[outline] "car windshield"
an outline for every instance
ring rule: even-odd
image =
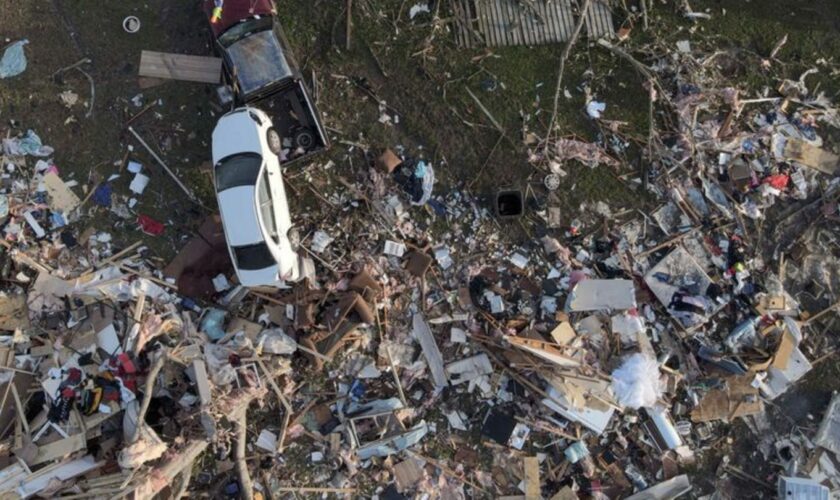
[[[291,77],[292,73],[282,47],[274,31],[270,29],[266,29],[242,38],[230,45],[227,50],[240,91],[244,96],[259,90],[272,83]]]
[[[255,185],[262,163],[262,159],[260,155],[253,153],[244,153],[227,157],[221,160],[216,166],[215,171],[216,185],[219,192],[235,187],[242,186],[251,186]]]
[[[259,270],[274,266],[277,264],[275,259],[265,242],[261,242],[255,244],[233,247],[235,257],[237,266],[240,270]]]

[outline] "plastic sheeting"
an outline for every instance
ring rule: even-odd
[[[662,386],[657,360],[640,353],[636,353],[626,358],[620,367],[612,373],[612,388],[620,404],[626,407],[637,409],[644,407],[654,407],[662,392]]]
[[[23,39],[13,43],[6,48],[0,61],[0,79],[10,78],[18,75],[24,72],[28,63],[24,52],[24,45],[29,43],[27,39]]]
[[[297,343],[280,328],[264,330],[260,335],[258,339],[257,350],[272,354],[293,354],[297,349]]]
[[[7,156],[23,156],[28,155],[38,157],[47,157],[53,154],[54,150],[52,147],[44,145],[40,137],[32,130],[28,130],[26,134],[22,138],[15,137],[3,139],[3,150]]]

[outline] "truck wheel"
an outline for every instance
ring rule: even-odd
[[[269,128],[267,132],[267,139],[269,150],[273,153],[277,155],[281,154],[282,148],[282,141],[277,131],[273,128]]]

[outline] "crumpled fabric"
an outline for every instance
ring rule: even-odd
[[[0,61],[0,79],[10,78],[21,74],[26,68],[27,62],[23,46],[29,43],[25,38],[14,43],[6,48]]]
[[[620,404],[626,407],[635,409],[654,406],[663,391],[658,364],[656,360],[649,356],[640,353],[636,353],[626,358],[618,369],[612,373],[612,388]]]
[[[777,174],[769,176],[762,181],[765,184],[767,184],[774,188],[779,190],[783,190],[787,187],[790,180],[790,176],[786,174]]]
[[[26,135],[22,138],[12,137],[14,138],[3,139],[3,149],[6,155],[13,156],[23,156],[27,155],[39,157],[46,157],[52,155],[54,151],[52,147],[44,145],[38,135],[32,130],[28,130]]]
[[[144,215],[140,215],[137,220],[137,222],[140,226],[143,232],[151,236],[159,236],[164,232],[165,228],[164,224],[151,218],[151,217]]]

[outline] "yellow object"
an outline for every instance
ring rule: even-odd
[[[214,23],[218,22],[221,18],[222,14],[222,8],[220,7],[215,7],[212,13],[211,22]]]

